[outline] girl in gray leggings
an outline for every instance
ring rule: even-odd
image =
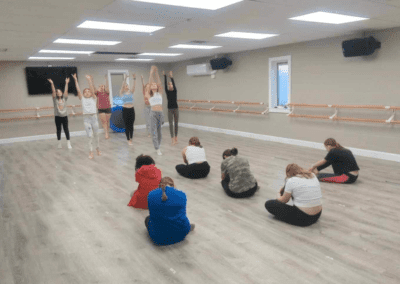
[[[99,131],[99,127],[97,115],[97,108],[96,104],[97,102],[97,98],[91,90],[87,88],[84,89],[82,94],[79,86],[76,74],[72,74],[73,78],[74,78],[77,91],[79,99],[82,101],[82,108],[83,112],[85,129],[87,134],[89,138],[89,151],[90,149],[89,159],[94,159],[93,148],[93,137],[94,139],[95,147],[97,151],[97,155],[100,156],[101,154],[99,147],[99,137],[98,133]],[[86,78],[90,81],[90,76],[87,75]]]
[[[161,141],[162,137],[162,133],[161,128],[164,123],[164,116],[162,106],[162,93],[161,82],[158,74],[158,70],[156,66],[151,66],[149,87],[146,91],[145,99],[147,98],[151,107],[150,118],[151,132],[153,143],[158,155],[162,155],[160,148]]]

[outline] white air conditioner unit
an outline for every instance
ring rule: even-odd
[[[213,75],[217,72],[216,71],[211,69],[211,65],[208,63],[203,63],[205,64],[189,65],[187,67],[187,75],[192,76],[202,76]]]

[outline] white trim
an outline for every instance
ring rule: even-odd
[[[287,56],[277,57],[273,58],[269,58],[269,102],[270,112],[275,112],[271,110],[275,109],[274,106],[275,105],[272,101],[272,93],[273,95],[272,84],[273,70],[275,70],[278,63],[288,62],[288,75],[289,79],[288,94],[288,105],[291,101],[291,81],[292,83],[291,76],[291,55]],[[276,111],[276,112],[280,112],[281,111]]]
[[[283,113],[287,114],[290,113],[290,109],[274,108],[269,108],[269,112],[272,113]]]
[[[292,139],[280,137],[265,135],[252,133],[211,127],[189,124],[183,123],[179,123],[179,126],[194,129],[212,132],[221,133],[238,136],[256,139],[265,141],[274,142],[317,149],[326,151],[323,143]],[[400,155],[391,153],[375,151],[363,149],[348,147],[355,155],[366,157],[373,158],[390,161],[400,162]]]

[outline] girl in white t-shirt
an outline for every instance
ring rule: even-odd
[[[302,226],[308,226],[314,224],[320,217],[322,210],[322,197],[320,184],[315,174],[302,168],[296,164],[289,164],[286,169],[286,183],[284,187],[280,189],[277,200],[270,200],[265,203],[266,209],[278,219],[293,225]],[[292,206],[285,204],[292,198],[294,206]]]
[[[89,155],[89,159],[94,159],[93,148],[93,135],[95,139],[95,147],[97,151],[97,155],[100,156],[101,154],[99,147],[99,137],[98,133],[99,131],[99,127],[97,115],[97,98],[95,94],[88,88],[84,89],[82,94],[79,86],[76,73],[71,76],[74,78],[77,91],[79,99],[82,101],[82,107],[84,120],[84,124],[86,132],[89,138],[89,142],[88,140],[90,154]],[[90,84],[91,77],[89,75],[85,75]]]
[[[204,148],[201,145],[198,137],[191,137],[189,141],[189,146],[185,147],[182,152],[183,160],[186,164],[177,165],[176,169],[179,174],[187,178],[194,179],[205,178],[209,174],[210,170],[210,166],[206,160],[206,156]]]

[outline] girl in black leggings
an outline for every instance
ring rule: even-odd
[[[133,145],[132,140],[134,130],[135,112],[133,104],[134,102],[134,94],[136,82],[136,77],[134,73],[133,75],[133,85],[131,90],[129,90],[129,86],[127,83],[127,78],[128,78],[125,74],[123,83],[120,92],[121,99],[123,103],[123,118],[125,126],[125,131],[128,142],[129,145]]]
[[[58,148],[62,148],[61,141],[61,132],[63,127],[67,141],[68,149],[72,149],[70,141],[70,135],[68,125],[68,118],[67,107],[66,103],[68,99],[68,86],[70,79],[67,77],[65,81],[65,86],[64,93],[59,89],[56,90],[53,81],[50,79],[48,79],[51,85],[54,108],[55,124],[56,124],[58,144]]]

